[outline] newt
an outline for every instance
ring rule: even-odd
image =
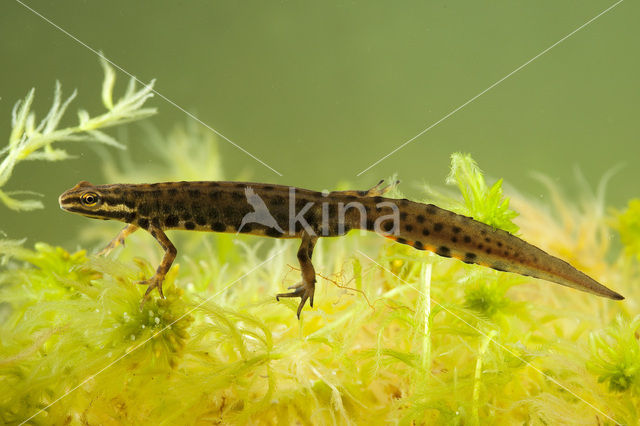
[[[499,270],[538,278],[615,300],[623,300],[623,296],[608,288],[566,262],[507,232],[437,206],[408,200],[382,197],[392,185],[382,187],[383,180],[367,191],[316,191],[287,186],[261,183],[210,181],[95,185],[82,181],[59,197],[60,207],[64,210],[92,218],[121,221],[127,224],[100,254],[106,254],[124,242],[126,237],[141,228],[150,233],[164,249],[163,259],[152,277],[138,283],[148,285],[141,304],[155,288],[163,298],[162,283],[178,252],[164,231],[169,230],[187,230],[249,234],[277,238],[301,238],[297,256],[301,271],[301,282],[289,288],[292,292],[277,294],[277,299],[284,297],[299,297],[298,318],[307,300],[313,308],[316,275],[312,260],[314,247],[319,237],[337,237],[357,229],[371,231],[419,250],[429,250],[441,256],[456,258],[466,263],[477,264]]]

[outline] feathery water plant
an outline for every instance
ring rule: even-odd
[[[477,164],[469,154],[455,153],[451,155],[451,165],[450,172],[445,183],[457,185],[464,201],[455,210],[459,213],[466,214],[483,223],[514,233],[518,232],[518,226],[513,223],[513,219],[517,217],[517,213],[509,208],[509,198],[503,197],[502,179],[498,179],[489,189],[486,184],[484,176]]]
[[[113,92],[115,84],[115,72],[102,55],[101,62],[104,73],[102,88],[102,102],[107,112],[93,117],[85,110],[78,110],[78,125],[58,129],[61,120],[71,102],[75,99],[77,92],[73,93],[63,101],[61,84],[56,80],[52,106],[46,116],[37,124],[35,113],[31,109],[35,94],[35,88],[31,89],[23,99],[16,102],[12,111],[12,128],[7,146],[0,151],[0,201],[7,207],[16,211],[39,209],[43,207],[42,203],[35,199],[19,199],[14,197],[25,195],[39,195],[29,191],[6,191],[2,189],[10,178],[15,167],[22,161],[31,160],[59,161],[71,158],[66,150],[52,146],[60,142],[89,142],[105,144],[113,147],[124,148],[119,142],[101,130],[110,127],[145,118],[156,113],[156,108],[143,107],[147,100],[153,96],[154,80],[140,89],[136,89],[136,81],[132,78],[123,96],[114,103]]]
[[[590,334],[589,339],[591,354],[591,359],[587,365],[591,371],[598,375],[598,382],[606,382],[610,390],[617,392],[629,391],[636,395],[640,394],[640,343],[638,339],[640,331],[640,314],[630,321],[626,321],[621,317],[616,318],[613,324],[601,332]]]

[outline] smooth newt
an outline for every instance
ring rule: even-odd
[[[58,200],[62,209],[89,217],[107,220],[112,219],[127,223],[126,227],[113,239],[101,253],[105,254],[124,242],[126,237],[140,228],[146,229],[159,243],[166,253],[152,278],[139,282],[148,286],[142,303],[155,287],[163,298],[162,283],[178,251],[163,231],[176,229],[250,234],[278,238],[300,238],[302,242],[297,253],[303,279],[288,292],[276,297],[301,297],[297,312],[298,317],[307,300],[313,305],[316,276],[311,259],[318,238],[341,236],[353,229],[366,229],[421,250],[429,250],[439,255],[504,271],[535,277],[619,301],[625,297],[609,289],[567,263],[507,232],[433,205],[382,196],[390,187],[381,187],[382,182],[367,191],[344,191],[320,192],[280,185],[240,182],[172,182],[148,184],[115,184],[94,186],[84,180],[61,195]]]

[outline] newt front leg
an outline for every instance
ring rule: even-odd
[[[98,255],[108,255],[112,250],[121,245],[124,245],[124,242],[127,236],[138,230],[139,228],[137,225],[129,224],[120,231],[116,237],[111,240],[107,246],[98,253]]]
[[[153,289],[157,288],[160,295],[163,299],[162,283],[176,256],[177,250],[161,228],[155,226],[150,224],[147,231],[155,238],[165,251],[163,258],[154,275],[150,279],[139,281],[136,284],[149,285],[144,295],[141,304],[141,308],[144,303]]]
[[[303,233],[302,237],[302,241],[297,254],[301,270],[302,282],[288,288],[295,291],[287,293],[281,293],[276,296],[277,300],[281,297],[300,297],[301,300],[297,310],[297,315],[298,319],[307,300],[311,301],[309,306],[313,307],[315,284],[315,270],[311,261],[314,247],[318,237],[308,235],[307,233]]]

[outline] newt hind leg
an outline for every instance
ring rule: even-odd
[[[315,270],[311,261],[312,256],[317,237],[312,237],[305,233],[302,237],[302,242],[299,248],[297,255],[301,269],[302,281],[288,288],[294,291],[287,293],[282,293],[275,295],[278,302],[281,297],[300,297],[301,300],[297,310],[297,316],[299,320],[301,312],[308,299],[312,308],[313,306],[315,287]]]

